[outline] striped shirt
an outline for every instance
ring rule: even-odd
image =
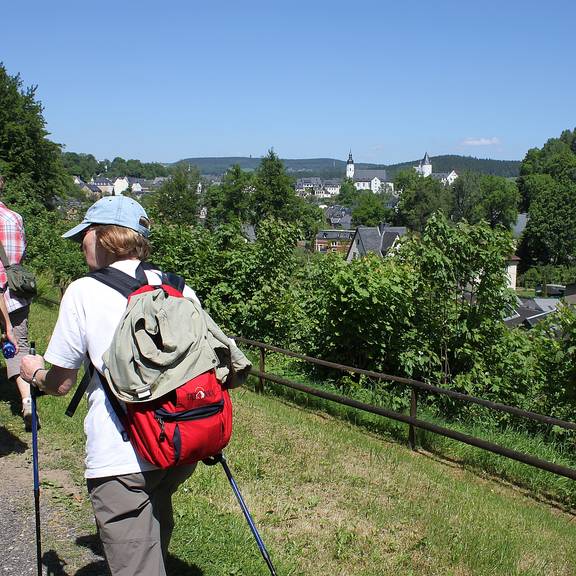
[[[10,264],[19,263],[24,256],[26,245],[24,227],[22,217],[17,213],[9,209],[0,201],[0,238]],[[11,296],[7,283],[7,278],[4,266],[0,261],[0,287],[4,292],[4,296],[8,312],[12,312],[29,304],[31,302],[25,299]]]

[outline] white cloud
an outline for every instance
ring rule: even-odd
[[[475,138],[473,137],[468,137],[461,142],[462,145],[467,146],[488,146],[501,144],[499,138],[495,137],[488,138],[484,137]]]

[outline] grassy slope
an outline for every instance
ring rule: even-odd
[[[501,482],[481,477],[450,462],[443,461],[427,453],[413,453],[404,446],[334,418],[298,407],[273,397],[259,396],[247,389],[234,390],[235,433],[228,451],[229,463],[280,574],[326,574],[360,576],[387,574],[452,575],[567,575],[576,573],[576,517]],[[172,544],[174,573],[210,576],[237,574],[253,576],[269,574],[222,470],[201,466],[175,498],[177,525]],[[81,416],[71,420],[62,415],[67,399],[41,398],[43,471],[62,467],[72,469],[74,481],[81,485]],[[43,350],[55,311],[36,307],[31,322],[39,350]],[[61,506],[65,524],[89,526],[89,505]],[[53,544],[71,566],[75,564],[69,544],[55,539]],[[0,408],[2,419],[15,434],[17,419],[2,402]],[[45,490],[44,497],[67,502],[53,491]]]

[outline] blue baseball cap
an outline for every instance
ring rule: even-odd
[[[116,196],[107,196],[102,198],[96,202],[88,209],[82,222],[62,235],[63,238],[67,238],[76,241],[81,241],[83,237],[82,234],[89,226],[96,224],[105,224],[122,226],[134,230],[143,236],[148,238],[150,231],[150,225],[148,217],[143,207],[137,202],[131,198],[121,195]]]

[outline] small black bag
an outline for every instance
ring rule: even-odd
[[[6,271],[8,287],[11,295],[17,297],[25,299],[33,299],[37,294],[37,285],[35,275],[20,264],[9,264],[5,249],[0,241],[0,259]]]

